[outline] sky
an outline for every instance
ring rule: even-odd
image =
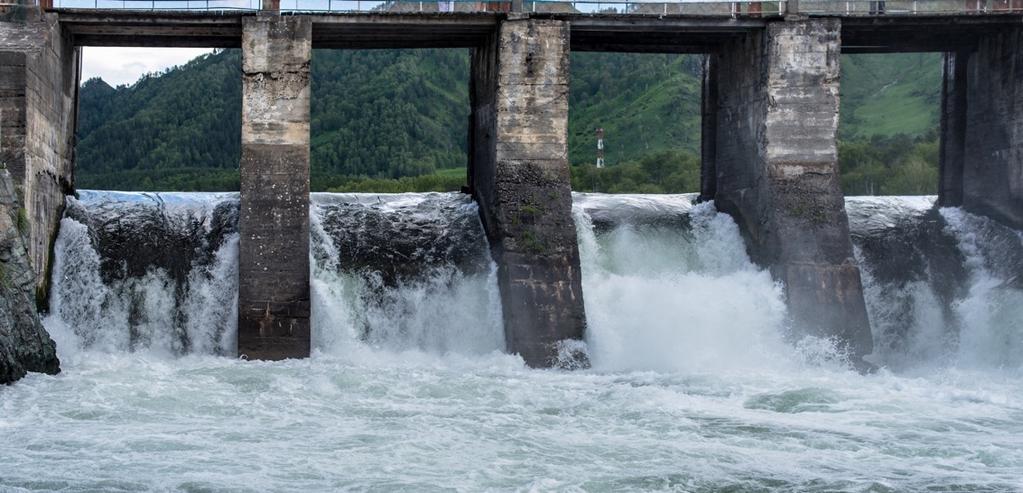
[[[109,47],[85,47],[84,51],[82,73],[82,82],[94,77],[99,77],[112,86],[135,83],[144,73],[157,72],[169,67],[182,64],[202,54],[212,51],[208,48],[131,48]]]

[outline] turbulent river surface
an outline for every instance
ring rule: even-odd
[[[495,270],[473,202],[459,194],[314,195],[311,205],[314,356],[305,360],[248,363],[233,358],[237,288],[237,194],[82,193],[71,201],[55,249],[51,311],[44,322],[57,342],[64,372],[57,376],[33,375],[0,391],[0,492],[13,491],[771,491],[1022,491],[1023,483],[1023,235],[955,209],[933,209],[933,198],[851,198],[848,203],[856,254],[862,265],[880,372],[864,376],[847,369],[840,346],[788,333],[782,292],[767,273],[748,261],[736,223],[707,204],[692,206],[692,196],[575,196],[592,369],[572,371],[526,369],[518,357],[505,354]]]

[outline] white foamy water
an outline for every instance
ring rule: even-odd
[[[326,352],[346,352],[370,350],[400,351],[416,350],[439,354],[477,355],[503,351],[504,339],[496,267],[491,258],[475,203],[465,194],[314,194],[311,209],[311,250],[314,347]],[[378,268],[381,263],[394,268],[393,272]]]
[[[1017,232],[1008,232],[991,220],[974,215],[955,208],[943,208],[940,212],[947,224],[948,231],[956,237],[960,249],[965,257],[965,265],[968,272],[969,286],[966,295],[952,306],[963,326],[959,334],[956,357],[958,363],[973,367],[981,366],[1018,369],[1023,368],[1023,289],[1018,276],[1023,273],[1015,269],[1006,269],[1003,263],[1006,259],[991,259],[992,252],[986,251],[987,232],[993,229],[1001,230],[1004,243],[995,249],[1010,249],[1018,254],[1023,252],[1023,237]]]
[[[69,214],[62,219],[60,234],[55,244],[50,313],[43,322],[61,348],[61,359],[75,359],[80,349],[103,352],[143,351],[170,355],[188,353],[233,354],[237,317],[237,233],[232,230],[223,231],[215,238],[211,237],[217,206],[237,203],[236,194],[136,193],[81,191],[79,199],[68,198]],[[132,272],[137,259],[147,259],[149,255],[136,249],[142,245],[172,248],[171,243],[178,246],[175,253],[193,258],[166,258],[140,272]],[[119,256],[105,259],[99,250],[105,247],[117,248]],[[172,272],[175,268],[183,270],[178,276]],[[109,264],[104,275],[103,261]]]
[[[597,368],[612,370],[640,370],[683,371],[705,373],[773,367],[790,362],[793,350],[782,341],[785,310],[780,286],[775,285],[769,273],[755,267],[747,256],[736,224],[726,215],[717,213],[711,203],[691,207],[692,195],[658,197],[577,194],[575,212],[580,244],[591,356]],[[658,211],[663,215],[688,216],[692,220],[689,228],[660,225],[646,226],[625,222],[598,238],[587,209]]]
[[[865,295],[882,361],[909,372],[921,372],[947,367],[1017,372],[1023,367],[1023,275],[1023,235],[991,220],[954,208],[934,209],[935,197],[856,197],[848,200],[852,228],[864,279]],[[888,273],[893,265],[878,257],[908,257],[904,272]],[[865,254],[864,249],[874,250],[874,255]]]
[[[358,197],[341,198],[344,207],[333,209],[321,199],[314,202],[314,316],[320,331],[313,358],[286,362],[245,362],[212,354],[123,351],[91,347],[75,350],[58,340],[65,371],[59,376],[33,375],[0,391],[0,491],[892,491],[1023,491],[1023,382],[1013,368],[962,364],[930,367],[929,371],[858,375],[827,359],[827,351],[808,344],[796,350],[782,342],[784,306],[771,278],[748,262],[734,223],[706,206],[690,207],[688,197],[626,197],[576,196],[593,369],[582,371],[529,370],[518,357],[501,354],[495,339],[491,271],[457,241],[442,241],[444,255],[397,248],[384,252],[442,272],[439,284],[416,275],[398,276],[403,282],[386,284],[384,298],[345,293],[375,286],[356,270],[329,262],[332,257],[355,264],[380,252],[352,253],[369,245],[337,231],[344,218],[362,214],[381,228],[428,236],[456,223],[445,233],[476,237],[460,211],[457,199],[408,197],[405,205]],[[607,210],[657,210],[640,221],[634,213],[606,214]],[[475,328],[465,323],[467,311],[487,322]],[[382,312],[371,317],[361,313],[371,301]],[[426,203],[447,212],[431,216],[421,209]],[[392,213],[417,219],[396,225]],[[221,303],[210,297],[192,307]],[[665,215],[688,221],[660,223]]]

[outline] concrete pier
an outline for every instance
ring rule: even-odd
[[[982,37],[969,61],[964,89],[958,82],[955,88],[966,91],[965,130],[962,177],[962,206],[969,211],[989,216],[1017,229],[1023,229],[1023,26],[1012,30],[996,31]]]
[[[522,18],[502,22],[497,33],[474,51],[472,62],[470,187],[479,205],[498,271],[508,352],[519,353],[530,366],[549,366],[557,361],[559,340],[582,338],[585,326],[578,246],[573,218],[567,145],[569,25],[563,21]]]
[[[284,17],[277,15],[261,15],[244,18],[242,40],[243,80],[240,217],[239,222],[239,280],[238,355],[252,359],[278,359],[308,356],[310,351],[309,200],[309,176],[311,23],[308,17]]]
[[[966,86],[969,60],[971,53],[968,49],[955,52],[945,52],[943,64],[942,103],[940,118],[939,177],[939,205],[946,207],[961,206],[963,202],[963,175],[965,159],[967,100]]]
[[[816,19],[770,23],[765,31],[749,35],[725,45],[712,66],[718,71],[707,78],[712,84],[716,77],[716,131],[706,136],[704,156],[712,155],[716,180],[704,183],[704,196],[712,195],[719,210],[734,216],[745,236],[752,260],[770,269],[775,278],[783,283],[795,337],[805,334],[836,338],[847,344],[856,364],[862,364],[859,358],[872,352],[871,333],[864,302],[859,269],[853,255],[839,177],[836,136],[839,104],[840,19]],[[714,149],[709,155],[706,146],[712,145]]]

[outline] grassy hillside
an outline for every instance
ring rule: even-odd
[[[925,134],[937,126],[940,109],[942,55],[935,53],[911,53],[907,54],[863,55],[847,55],[842,58],[840,137],[845,140],[878,136],[890,137],[899,134],[917,136]]]

